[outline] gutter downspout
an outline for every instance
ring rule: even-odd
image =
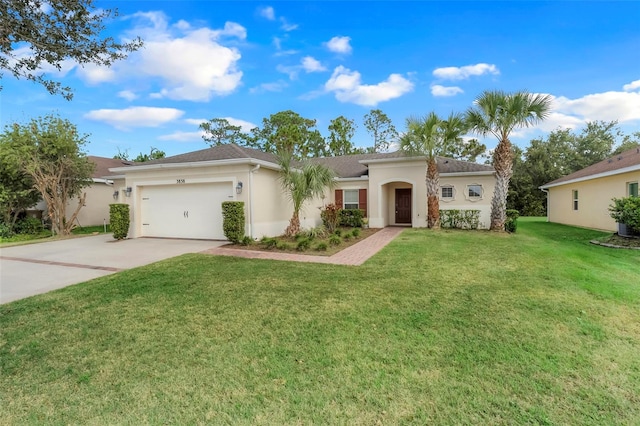
[[[258,163],[254,168],[250,170],[249,179],[249,226],[250,230],[249,234],[252,240],[254,239],[254,235],[253,212],[253,174],[259,170],[261,166]]]
[[[549,191],[546,189],[540,187],[539,189],[546,193],[546,198],[547,203],[546,214],[546,222],[549,222],[549,212],[550,208],[549,201]]]

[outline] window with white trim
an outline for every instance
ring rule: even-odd
[[[359,209],[359,191],[356,189],[352,190],[343,190],[343,209]]]
[[[638,192],[639,187],[638,186],[638,182],[628,182],[627,186],[628,188],[628,196],[639,196],[639,190]]]
[[[472,200],[475,199],[481,199],[483,194],[483,190],[482,185],[476,184],[470,184],[472,185],[467,185],[467,197]]]
[[[573,210],[576,211],[578,210],[579,204],[578,194],[578,190],[574,190],[572,191],[573,199]]]
[[[440,195],[442,200],[453,200],[455,195],[454,185],[442,185],[440,188]]]

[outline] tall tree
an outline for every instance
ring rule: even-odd
[[[486,145],[479,142],[477,139],[473,138],[465,141],[461,136],[453,140],[448,142],[439,155],[452,158],[463,161],[473,162],[477,162],[479,157],[483,157],[487,150]]]
[[[2,0],[0,4],[0,68],[8,71],[15,77],[29,80],[41,84],[52,94],[60,94],[69,101],[73,95],[71,88],[62,86],[60,82],[45,78],[42,67],[53,66],[60,71],[65,61],[71,61],[82,66],[88,64],[103,66],[109,66],[116,61],[126,57],[127,53],[139,49],[143,42],[138,38],[126,43],[118,43],[111,37],[102,38],[101,34],[105,28],[104,23],[118,15],[118,10],[97,8],[92,0],[67,0],[61,1],[27,0]],[[24,46],[29,51],[24,55]]]
[[[252,139],[250,145],[267,152],[275,153],[284,152],[289,152],[296,159],[325,156],[326,152],[325,142],[320,133],[316,128],[316,120],[304,118],[294,111],[288,110],[273,114],[268,118],[264,118],[262,124],[261,128],[252,129]]]
[[[328,128],[329,134],[327,141],[328,150],[327,155],[330,156],[337,156],[364,153],[364,150],[357,148],[353,145],[352,139],[356,130],[356,125],[354,121],[348,119],[343,116],[340,116],[330,121]]]
[[[383,112],[379,109],[374,109],[364,116],[364,126],[373,138],[373,146],[368,151],[378,153],[388,152],[392,143],[398,139],[398,133],[390,118]]]
[[[295,160],[292,150],[283,149],[277,153],[278,160],[280,167],[279,179],[283,190],[293,204],[293,213],[288,226],[285,231],[286,236],[294,236],[300,232],[300,222],[299,215],[304,203],[314,198],[322,195],[327,188],[332,188],[335,181],[333,171],[322,165],[305,160],[301,166],[296,167],[292,166]]]
[[[201,123],[199,127],[205,132],[202,136],[204,140],[210,144],[210,146],[216,146],[233,143],[240,145],[246,144],[247,140],[247,135],[242,132],[241,126],[231,125],[227,119],[221,118],[213,118],[207,122]]]
[[[74,226],[74,222],[84,203],[86,195],[81,190],[92,183],[91,176],[95,166],[86,156],[82,149],[87,142],[88,135],[80,135],[73,123],[54,115],[49,115],[44,117],[33,119],[26,125],[15,124],[7,127],[3,136],[9,141],[21,169],[33,179],[34,185],[47,204],[48,215],[51,220],[53,234],[68,235]],[[68,221],[66,213],[67,202],[78,196],[78,204]]]
[[[400,149],[412,155],[424,155],[426,159],[427,218],[427,228],[440,228],[440,221],[438,191],[439,187],[439,174],[437,166],[437,155],[444,151],[464,134],[467,128],[462,115],[452,113],[447,120],[440,119],[434,111],[423,118],[411,117],[407,119],[407,130],[400,140]]]
[[[127,161],[140,162],[145,162],[153,160],[165,158],[167,153],[151,146],[149,154],[139,153],[138,156],[132,159],[128,154],[128,150],[122,151],[118,148],[118,152],[113,158]]]
[[[34,187],[32,178],[19,167],[19,152],[16,152],[12,145],[12,141],[5,132],[0,137],[0,220],[12,231],[19,214],[25,210],[36,205],[41,198],[39,193]]]
[[[534,94],[523,91],[508,93],[501,91],[484,91],[475,101],[475,105],[466,112],[466,120],[472,130],[481,135],[485,136],[491,132],[498,140],[498,144],[494,151],[493,158],[493,166],[496,171],[496,183],[491,205],[491,230],[503,230],[506,217],[506,205],[510,178],[512,177],[513,153],[509,137],[514,129],[531,126],[546,118],[549,113],[551,105],[551,99],[548,95]]]

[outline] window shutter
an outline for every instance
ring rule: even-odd
[[[343,208],[343,190],[338,189],[336,190],[335,191],[335,203],[339,208]]]
[[[363,210],[363,216],[368,218],[367,213],[367,189],[359,189],[359,209]]]

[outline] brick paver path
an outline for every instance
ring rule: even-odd
[[[346,265],[361,265],[367,260],[379,251],[401,233],[405,229],[400,227],[388,227],[379,231],[367,238],[331,256],[320,256],[273,252],[257,251],[220,247],[207,250],[201,253],[207,254],[248,258],[318,263]]]

